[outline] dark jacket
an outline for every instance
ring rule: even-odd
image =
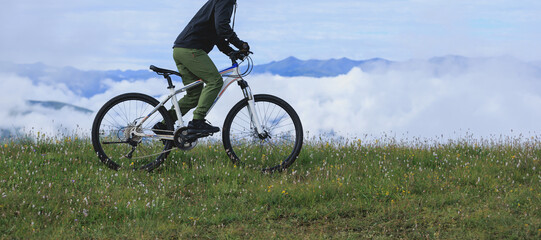
[[[230,25],[230,21],[236,0],[209,0],[196,14],[184,29],[179,35],[174,43],[174,47],[201,49],[208,53],[213,49],[214,45],[217,45],[220,51],[227,54],[234,50],[227,44],[230,43],[240,49],[243,43],[232,29]]]

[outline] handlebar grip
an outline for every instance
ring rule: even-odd
[[[232,52],[228,55],[231,61],[232,61],[232,65],[234,65],[238,62],[236,62],[237,59],[241,60],[245,60],[250,54],[254,54],[252,53],[254,52],[248,51],[238,50],[240,51],[236,51]]]

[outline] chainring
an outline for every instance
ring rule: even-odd
[[[177,129],[174,134],[174,143],[176,147],[180,149],[185,151],[193,149],[197,144],[198,143],[197,138],[194,139],[189,137],[188,132],[188,127],[182,127],[178,129]]]

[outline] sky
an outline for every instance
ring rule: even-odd
[[[313,0],[238,0],[235,30],[241,39],[250,43],[255,64],[262,64],[292,56],[302,59],[348,58],[358,60],[378,57],[405,63],[384,73],[367,73],[356,67],[345,75],[326,78],[294,77],[290,78],[268,75],[253,75],[248,78],[253,92],[274,94],[288,101],[297,111],[309,136],[332,132],[348,137],[377,136],[387,135],[455,138],[471,133],[477,136],[489,136],[521,134],[535,137],[541,130],[536,119],[541,119],[541,85],[539,69],[532,71],[530,62],[541,66],[541,48],[537,45],[541,35],[541,1],[525,0],[510,1],[496,0],[487,1],[397,0],[378,1],[354,0],[331,1]],[[174,70],[171,47],[177,35],[205,1],[80,0],[2,1],[0,16],[0,62],[25,63],[39,62],[58,67],[69,66],[84,70],[147,69],[150,64]],[[62,109],[58,111],[27,105],[25,100],[57,101],[69,103],[96,111],[110,98],[125,92],[142,92],[160,99],[164,91],[163,79],[155,78],[116,82],[105,79],[99,83],[108,86],[108,91],[86,98],[72,92],[63,83],[39,82],[8,72],[0,72],[0,100],[4,103],[0,110],[0,129],[21,128],[53,134],[66,130],[88,133],[93,116]],[[207,118],[220,127],[227,112],[243,95],[234,87],[220,101]],[[447,55],[459,55],[472,58],[489,57],[487,61],[476,62],[464,68],[444,62],[435,68],[426,65],[426,59]],[[216,49],[210,54],[218,68],[225,68],[229,60]]]
[[[235,29],[241,39],[250,43],[256,65],[293,56],[303,59],[323,59],[347,57],[358,60],[379,57],[397,61],[412,59],[423,59],[451,54],[471,57],[512,56],[525,61],[541,61],[541,48],[537,47],[537,42],[541,37],[541,1],[535,0],[453,0],[342,0],[338,1],[316,0],[238,0],[238,6]],[[153,1],[131,0],[40,0],[3,0],[0,12],[0,61],[27,63],[41,62],[54,66],[71,66],[83,69],[145,69],[151,64],[173,68],[172,45],[176,37],[199,8],[204,4],[205,0],[169,0]],[[220,69],[227,64],[227,58],[215,49],[211,55]]]

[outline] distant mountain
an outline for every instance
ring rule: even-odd
[[[426,60],[412,60],[397,62],[379,58],[364,60],[353,60],[346,58],[323,60],[303,60],[293,57],[289,57],[280,61],[275,61],[265,64],[254,66],[252,74],[261,74],[265,73],[287,77],[303,76],[310,77],[331,77],[346,74],[354,67],[358,67],[365,73],[382,73],[392,70],[424,69],[433,72],[434,76],[438,76],[446,74],[458,74],[480,64],[497,61],[510,67],[519,67],[529,71],[534,71],[536,76],[541,76],[541,62],[526,63],[510,57],[474,58],[452,55],[437,57]],[[32,80],[34,84],[40,83],[51,84],[64,84],[73,92],[84,97],[90,97],[106,91],[108,87],[106,80],[117,82],[125,80],[132,81],[157,77],[157,75],[149,70],[127,70],[89,71],[81,70],[71,67],[65,67],[61,68],[48,66],[41,63],[29,64],[16,64],[4,62],[0,62],[0,72],[14,73]]]
[[[93,111],[85,108],[80,107],[70,104],[61,102],[51,101],[43,101],[27,100],[27,103],[32,106],[40,106],[56,110],[59,110],[65,107],[73,109],[75,111],[88,114],[93,113]]]
[[[16,73],[17,75],[31,79],[34,84],[41,83],[63,83],[72,91],[84,97],[90,97],[96,94],[106,91],[107,86],[103,84],[103,81],[109,79],[116,82],[124,80],[131,80],[146,79],[157,76],[148,70],[129,70],[125,71],[117,70],[100,71],[94,70],[89,71],[81,70],[71,67],[53,67],[42,64],[44,63],[24,64],[16,64],[5,62],[0,62],[0,72],[9,72]]]
[[[90,97],[96,94],[105,92],[108,88],[103,82],[108,79],[115,82],[126,80],[130,81],[157,77],[157,75],[149,70],[128,70],[124,71],[118,70],[99,71],[95,70],[82,70],[72,67],[54,67],[48,66],[42,63],[26,64],[17,64],[6,62],[0,62],[0,72],[7,72],[31,79],[34,84],[41,83],[63,83],[72,91],[77,94],[86,97]],[[391,66],[394,62],[379,58],[357,61],[346,58],[325,60],[301,60],[294,57],[290,57],[283,60],[254,66],[253,73],[268,73],[276,75],[287,76],[329,77],[347,73],[354,67],[359,67],[366,72],[371,72],[380,70]]]
[[[301,76],[316,77],[330,77],[348,73],[353,67],[359,67],[366,72],[371,72],[385,69],[392,65],[394,62],[385,59],[377,58],[366,60],[357,61],[346,58],[325,60],[301,60],[294,57],[289,57],[283,60],[270,62],[272,63],[255,66],[253,72],[256,73],[267,73],[279,75],[287,77]]]
[[[26,103],[27,106],[25,108],[9,111],[8,118],[18,116],[25,116],[29,114],[35,113],[36,109],[31,107],[39,106],[47,109],[54,110],[59,110],[65,108],[76,113],[90,114],[94,111],[84,108],[80,107],[67,103],[60,102],[54,101],[45,101],[27,100]],[[0,128],[0,142],[1,142],[7,139],[11,139],[15,137],[21,138],[27,135],[22,131],[23,127],[9,127],[5,128]]]
[[[0,143],[1,143],[5,140],[12,138],[13,134],[12,132],[6,129],[0,129]]]

